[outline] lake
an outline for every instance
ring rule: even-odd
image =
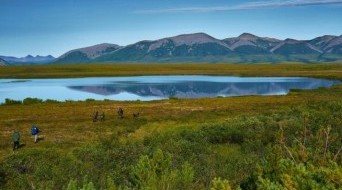
[[[142,76],[120,77],[99,77],[77,78],[49,79],[0,79],[0,102],[3,103],[7,97],[14,100],[22,100],[28,97],[43,99],[43,100],[50,99],[61,101],[70,100],[82,100],[91,99],[102,100],[106,99],[123,101],[126,100],[139,100],[146,101],[164,99],[171,97],[186,98],[216,97],[220,96],[224,97],[231,96],[262,95],[286,95],[290,89],[315,89],[321,87],[329,87],[341,83],[340,81],[299,77],[247,77],[225,76],[204,76],[198,75],[194,76],[186,75],[176,75],[172,76]]]

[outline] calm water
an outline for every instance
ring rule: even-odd
[[[141,100],[146,101],[150,100],[165,99],[170,97],[189,98],[228,96],[261,95],[284,95],[288,93],[290,89],[313,89],[321,87],[328,87],[333,85],[340,84],[340,81],[297,77],[243,77],[221,76],[138,76],[134,77],[97,77],[69,79],[29,79],[25,80],[9,79],[0,79],[0,103],[4,102],[6,98],[17,100],[22,100],[28,97],[44,99],[52,99],[61,101],[70,100],[85,100],[90,98],[100,100],[106,99],[117,100]]]

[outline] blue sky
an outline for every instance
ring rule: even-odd
[[[337,35],[342,35],[342,0],[265,0],[261,1],[247,0],[137,0],[0,0],[0,55],[24,56],[28,54],[37,55],[48,55],[59,56],[69,50],[105,42],[126,45],[142,40],[151,40],[186,33],[204,32],[218,39],[237,36],[245,32],[253,33],[259,36],[275,37],[281,39],[289,38],[300,39],[309,39],[326,34]]]

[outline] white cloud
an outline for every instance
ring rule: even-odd
[[[291,7],[306,6],[319,5],[323,5],[342,4],[342,0],[287,0],[283,1],[279,0],[274,0],[272,1],[262,1],[246,3],[233,6],[228,6],[206,7],[192,7],[176,8],[164,9],[142,10],[136,11],[133,13],[144,14],[167,13],[192,12],[210,12],[227,11],[242,10],[265,9],[270,8]]]

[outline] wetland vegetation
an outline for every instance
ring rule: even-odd
[[[59,102],[51,100],[27,99],[22,102],[7,100],[0,108],[0,150],[0,189],[7,189],[236,189],[339,189],[342,184],[342,149],[342,84],[333,87],[310,90],[292,90],[287,96],[257,96],[218,98],[182,99],[174,98],[149,102],[137,101],[98,101],[92,100]],[[321,64],[317,65],[288,64],[272,65],[253,65],[193,64],[184,66],[179,64],[163,65],[109,65],[67,65],[4,67],[0,70],[0,78],[40,78],[63,77],[186,74],[257,76],[294,76],[315,77],[342,80],[342,65]],[[21,147],[17,152],[12,151],[11,136],[15,128],[21,132]],[[31,124],[37,124],[41,130],[39,142],[35,144],[30,133]],[[106,120],[93,122],[92,115],[94,111],[106,112]],[[120,119],[116,112],[118,105],[124,108],[124,118]],[[132,117],[132,113],[140,113],[139,117]]]

